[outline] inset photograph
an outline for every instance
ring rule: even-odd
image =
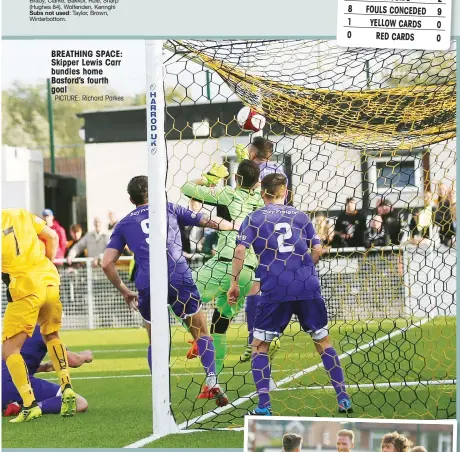
[[[452,452],[456,451],[456,425],[454,421],[398,421],[349,419],[345,421],[336,418],[332,418],[264,417],[247,417],[245,424],[245,452],[308,452],[312,451],[363,452]]]

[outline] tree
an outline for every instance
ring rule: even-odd
[[[186,93],[185,88],[181,87],[165,87],[165,103],[168,105],[181,104],[184,100],[189,99]],[[140,94],[135,96],[136,105],[142,105],[146,104],[146,94]]]
[[[49,148],[49,129],[46,84],[42,83],[34,86],[27,86],[16,83],[9,89],[2,92],[2,114],[3,118],[2,137],[3,143],[10,146],[25,147],[32,149],[44,149],[46,155]],[[81,155],[83,151],[83,142],[79,136],[79,131],[83,124],[83,119],[78,118],[76,114],[88,110],[143,105],[142,96],[124,97],[123,101],[114,102],[106,99],[106,95],[118,95],[111,90],[101,88],[78,85],[69,85],[67,94],[95,96],[104,96],[102,101],[93,102],[81,100],[77,102],[65,101],[53,101],[55,143],[57,147],[55,155],[64,156],[72,156]]]
[[[49,151],[49,131],[46,84],[44,83],[33,86],[27,86],[16,83],[9,89],[2,92],[2,114],[3,118],[2,139],[5,145],[35,149],[44,149],[47,156]],[[104,96],[103,101],[85,101],[81,100],[77,102],[63,101],[53,101],[55,143],[57,147],[56,156],[72,156],[83,155],[83,142],[79,135],[79,131],[83,125],[83,119],[77,118],[76,114],[89,110],[97,110],[140,105],[145,105],[145,94],[139,94],[132,97],[124,96],[124,100],[115,102],[105,99],[106,95],[118,95],[111,90],[83,85],[69,85],[67,94],[95,96]],[[166,103],[173,103],[182,102],[187,96],[184,88],[165,88]]]
[[[391,87],[395,87],[421,85],[443,85],[455,83],[456,79],[456,68],[455,51],[441,52],[430,52],[420,51],[415,55],[411,55],[410,61],[407,57],[398,60],[391,69],[385,71],[386,78],[386,83]]]

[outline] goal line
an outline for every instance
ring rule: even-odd
[[[216,416],[240,405],[250,400],[258,394],[255,391],[241,397],[225,406],[216,409],[203,415],[198,416],[190,420],[184,422],[178,425],[178,430],[182,431],[198,422],[202,422],[211,419]],[[422,326],[430,320],[427,317],[413,324],[395,331],[355,348],[353,350],[342,353],[339,357],[340,361],[349,357],[360,351],[368,349],[380,343],[384,342],[404,333],[414,328]],[[276,383],[278,391],[283,386],[312,372],[323,367],[323,363],[319,363],[296,373],[277,382]],[[140,448],[160,438],[160,436],[154,434],[137,441],[124,448]]]

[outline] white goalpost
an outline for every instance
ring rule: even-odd
[[[440,268],[453,269],[456,257],[452,249],[445,253],[430,244],[429,253],[408,242],[411,235],[410,217],[425,202],[426,182],[414,176],[420,172],[411,151],[404,148],[407,132],[398,130],[399,119],[409,110],[421,122],[428,120],[425,113],[411,107],[413,86],[400,79],[387,81],[385,73],[399,67],[416,75],[419,58],[411,53],[387,50],[359,57],[325,41],[220,41],[146,40],[146,132],[148,159],[150,273],[152,389],[152,430],[148,436],[126,447],[137,448],[170,434],[239,429],[257,396],[250,372],[250,361],[240,359],[247,346],[248,332],[243,308],[229,319],[228,342],[223,346],[213,317],[223,303],[215,294],[206,299],[206,288],[200,288],[204,311],[220,351],[219,381],[231,403],[221,408],[207,398],[199,359],[190,362],[190,332],[171,314],[168,306],[167,201],[223,217],[226,205],[208,197],[192,199],[184,187],[196,182],[215,163],[224,165],[232,176],[240,159],[235,145],[246,144],[259,134],[274,145],[273,161],[281,162],[293,189],[292,205],[310,214],[329,249],[317,267],[332,329],[338,334],[338,349],[358,417],[369,416],[367,406],[389,418],[394,414],[396,400],[406,404],[408,412],[415,409],[407,401],[407,393],[426,409],[427,416],[451,416],[456,379],[451,367],[432,345],[432,335],[441,321],[453,330],[455,311],[455,277],[439,277]],[[337,412],[334,387],[324,384],[324,365],[320,359],[299,361],[296,350],[286,346],[279,352],[285,357],[273,363],[275,413],[314,413],[321,416]],[[401,231],[389,246],[362,244],[345,248],[331,238],[331,228],[344,210],[350,196],[362,203],[366,226],[370,227],[382,199],[394,207]],[[417,135],[415,125],[412,139],[417,145],[417,161],[428,161],[434,177],[452,180],[455,141],[446,130],[445,136]],[[206,265],[214,270],[212,258],[220,253],[218,246],[207,242],[206,230],[182,228],[183,250],[196,282],[206,283]],[[235,120],[242,106],[249,106],[267,115],[267,128],[252,134]],[[89,299],[96,298],[93,327],[99,327],[98,307],[104,305],[103,288],[88,284]],[[381,103],[394,107],[392,133],[381,132]],[[397,175],[378,177],[368,169],[375,164],[377,153],[385,154],[379,171]],[[451,84],[436,89],[439,104],[450,99]],[[432,99],[432,86],[418,80],[423,99]],[[365,72],[369,57],[382,74]],[[434,355],[418,367],[411,364],[426,354]],[[395,149],[411,158],[394,162]],[[233,187],[231,176],[213,185]],[[299,333],[295,326],[286,335],[286,344]],[[303,336],[296,340],[296,348],[306,347]],[[408,172],[414,172],[413,179],[398,181]],[[455,59],[447,53],[443,58],[447,66]],[[369,91],[369,76],[379,88]],[[427,152],[425,141],[437,139]],[[451,338],[441,334],[452,352]],[[439,378],[439,367],[445,367],[445,377]],[[307,82],[299,74],[312,74]],[[440,282],[446,288],[435,293]],[[317,111],[317,105],[324,105],[324,111]],[[436,55],[430,66],[437,67]]]
[[[164,129],[165,107],[163,79],[163,40],[146,41],[146,83],[147,127],[149,215],[149,229],[155,230],[155,234],[149,236],[150,260],[151,334],[153,432],[153,440],[179,431],[171,411],[170,394],[169,356],[170,350],[170,335],[169,316],[167,303],[168,297],[168,267],[166,251],[167,233],[167,205],[165,184],[166,176],[167,159]]]

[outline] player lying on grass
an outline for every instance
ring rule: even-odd
[[[193,280],[191,271],[183,254],[179,224],[204,227],[229,231],[234,230],[234,225],[220,218],[212,220],[202,214],[198,214],[180,206],[168,202],[167,209],[168,221],[167,250],[169,285],[168,303],[176,316],[183,320],[197,343],[199,355],[207,377],[206,381],[211,397],[216,400],[217,405],[224,406],[229,402],[217,382],[214,344],[208,332],[205,313],[201,309],[200,295]],[[116,225],[104,254],[102,268],[108,278],[119,291],[130,307],[137,308],[145,321],[150,340],[150,290],[148,180],[146,176],[137,176],[130,181],[127,189],[131,202],[137,207]],[[115,265],[126,245],[132,250],[136,262],[135,283],[138,295],[130,290],[121,280]],[[149,345],[148,352],[149,365],[151,370],[151,345]]]
[[[245,298],[251,288],[254,278],[254,271],[257,265],[258,261],[252,249],[247,250],[246,260],[239,279],[240,295],[236,303],[230,307],[227,300],[227,292],[230,288],[231,276],[231,264],[236,243],[237,231],[219,231],[216,255],[205,263],[194,275],[195,280],[203,303],[208,303],[215,300],[216,304],[211,323],[211,333],[216,351],[216,370],[218,374],[222,369],[227,352],[227,338],[226,334],[232,319],[239,313],[243,306]],[[186,183],[181,190],[184,195],[192,199],[197,200],[208,205],[217,206],[222,217],[233,222],[242,222],[247,215],[263,205],[258,186],[260,170],[257,164],[249,160],[243,160],[239,165],[235,176],[236,182],[236,189],[228,185],[219,188],[206,186],[209,182],[206,177],[195,181]],[[190,359],[197,356],[196,342],[186,356]],[[199,398],[206,398],[207,388],[204,388]]]
[[[58,334],[61,327],[62,309],[60,298],[60,279],[59,274],[53,262],[58,246],[58,235],[46,225],[45,221],[22,209],[3,209],[2,214],[2,280],[6,284],[8,304],[3,318],[2,347],[2,355],[14,384],[24,404],[19,415],[9,421],[15,423],[26,422],[40,417],[42,414],[29,379],[26,363],[21,355],[21,349],[27,337],[31,337],[37,324],[41,325],[40,330],[54,369],[58,375],[62,392],[61,405],[61,416],[72,416],[76,409],[76,396],[71,384],[68,360],[66,349]],[[42,241],[45,245],[45,253],[43,252]]]
[[[236,150],[237,160],[249,159],[258,165],[260,171],[259,176],[259,182],[267,175],[275,173],[286,176],[280,163],[271,161],[274,151],[274,145],[271,141],[259,136],[254,138],[250,144],[246,147],[241,144],[236,144]],[[257,298],[260,288],[259,278],[256,270],[256,276],[255,281],[246,299],[245,308],[249,334],[248,344],[240,360],[245,363],[251,359],[252,351],[252,330],[255,314],[255,310]],[[280,347],[280,342],[278,338],[274,338],[270,343],[270,349],[269,353],[271,360]]]
[[[328,319],[325,303],[322,297],[319,279],[315,267],[321,254],[321,244],[308,215],[292,207],[284,205],[286,194],[286,177],[279,174],[270,174],[262,180],[262,196],[266,206],[248,215],[239,231],[232,268],[232,284],[228,294],[229,304],[236,303],[240,291],[238,283],[245,258],[247,248],[252,246],[259,259],[258,271],[260,278],[261,291],[257,302],[254,323],[252,349],[252,372],[259,399],[258,407],[249,414],[264,415],[271,415],[270,389],[269,384],[271,376],[268,353],[270,341],[281,335],[295,314],[304,331],[310,334],[333,386],[336,390],[339,412],[351,412],[351,401],[346,392],[344,377],[338,356],[329,339],[327,327]]]
[[[26,364],[30,383],[38,405],[41,409],[43,414],[59,414],[61,407],[61,387],[57,384],[35,377],[35,374],[42,372],[49,372],[53,371],[53,365],[51,361],[46,362],[42,362],[45,357],[47,352],[47,348],[40,333],[40,328],[37,324],[32,336],[26,339],[21,350],[21,354]],[[23,401],[13,382],[5,362],[2,359],[2,411],[6,417],[19,414]],[[68,361],[69,367],[76,368],[92,361],[93,358],[91,350],[87,350],[80,353],[74,353],[67,350]],[[76,399],[76,412],[80,413],[86,411],[88,407],[87,401],[81,396],[77,394]]]

